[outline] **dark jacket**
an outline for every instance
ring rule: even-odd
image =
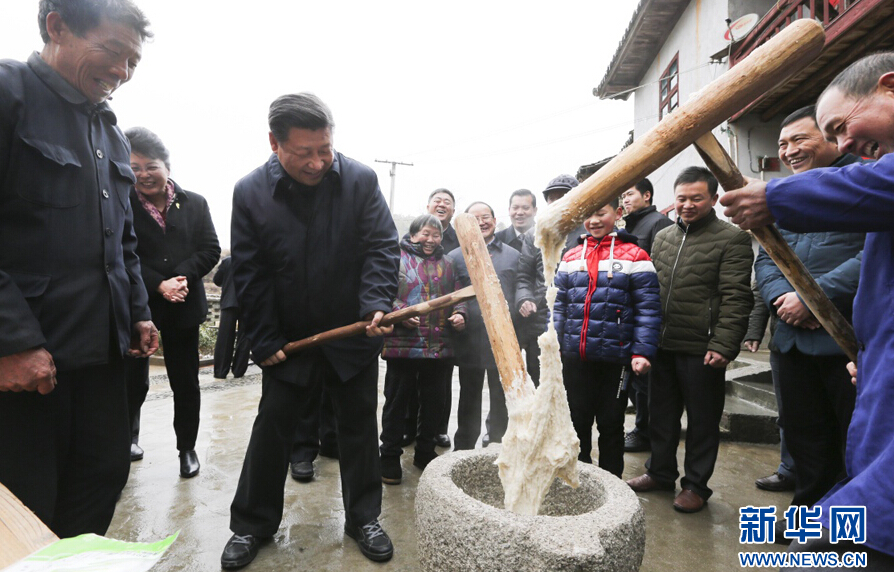
[[[517,234],[512,226],[508,227],[495,233],[495,235],[502,243],[507,245],[520,252],[522,249],[522,245],[524,241],[524,237]]]
[[[661,289],[662,325],[659,348],[697,356],[713,350],[731,361],[737,356],[748,326],[748,320],[754,301],[750,286],[753,252],[749,235],[732,224],[720,220],[712,209],[707,216],[689,225],[679,222],[658,232],[653,245],[652,260],[657,271]]]
[[[655,235],[661,230],[673,224],[671,219],[661,214],[653,204],[624,217],[625,225],[625,230],[637,237],[639,247],[646,251],[647,254],[651,255],[651,250]]]
[[[443,248],[439,245],[431,255],[426,255],[419,245],[404,238],[401,242],[401,257],[399,275],[398,292],[393,303],[393,312],[443,296],[462,288],[455,271],[453,261],[444,254]],[[451,337],[452,327],[446,320],[455,313],[466,314],[466,303],[462,302],[456,305],[419,316],[419,326],[411,329],[396,323],[392,333],[384,337],[383,358],[419,358],[438,359],[452,357],[454,353]]]
[[[204,322],[207,314],[207,300],[202,278],[209,273],[218,262],[221,251],[207,202],[202,196],[183,189],[174,181],[175,198],[166,215],[166,230],[162,229],[142,205],[134,188],[131,192],[130,201],[134,216],[134,227],[138,240],[137,253],[140,259],[143,281],[147,288],[152,319],[159,328],[193,328]],[[183,303],[167,302],[157,290],[160,283],[175,276],[186,276],[189,293]]]
[[[479,304],[475,298],[467,302],[466,328],[454,336],[455,343],[456,363],[461,367],[496,369],[495,363]],[[517,281],[519,253],[495,237],[487,247],[504,296],[512,314],[512,308],[516,307],[515,302],[518,296],[518,281]],[[448,255],[453,260],[460,283],[464,287],[470,285],[471,281],[461,249],[456,249]]]
[[[535,246],[531,237],[526,236],[521,245],[519,262],[517,306],[514,317],[518,337],[520,344],[531,343],[535,342],[537,337],[546,331],[549,318],[549,311],[546,299],[546,289],[541,251]],[[537,312],[524,318],[517,312],[525,301],[532,301],[537,307]]]
[[[772,349],[776,347],[772,344],[772,335],[775,330],[778,319],[774,313],[770,322],[771,315],[761,296],[759,287],[757,285],[756,280],[752,280],[751,288],[754,300],[754,306],[749,316],[748,327],[743,341],[749,341],[754,340],[759,342],[763,340],[769,321],[770,323],[770,332],[771,336],[769,344]]]
[[[399,254],[397,232],[373,170],[336,152],[334,162],[320,184],[313,188],[300,185],[287,175],[275,155],[236,184],[233,198],[232,245],[234,280],[241,313],[256,361],[266,360],[289,342],[352,323],[375,311],[390,312],[397,289]],[[319,349],[296,354],[280,364],[265,369],[267,373],[283,381],[300,383],[310,370],[315,355],[321,351],[343,381],[351,378],[376,358],[382,347],[382,338],[362,335],[325,344]]]
[[[118,356],[129,348],[134,323],[150,318],[136,247],[129,193],[135,179],[130,168],[130,145],[116,125],[116,117],[107,104],[92,105],[34,53],[26,63],[7,60],[0,62],[0,355],[10,355],[41,345],[51,353],[59,371],[109,362],[111,339]]]
[[[847,320],[851,320],[854,299],[859,281],[860,263],[865,236],[861,233],[822,232],[816,233],[796,233],[780,229],[780,233],[817,282],[824,292]],[[790,325],[779,319],[773,337],[774,349],[785,353],[794,348],[807,355],[843,355],[843,351],[823,328],[813,330]],[[762,247],[755,262],[755,274],[762,298],[771,313],[776,314],[775,301],[780,295],[795,291]]]
[[[825,293],[846,319],[850,322],[860,275],[860,265],[865,237],[864,233],[832,232],[798,233],[780,229],[780,233]],[[843,351],[823,328],[812,330],[790,325],[779,319],[773,338],[774,349],[783,352],[788,352],[794,348],[807,355],[843,355]],[[775,315],[776,311],[774,304],[778,297],[795,290],[765,251],[760,248],[755,264],[755,276],[763,299],[770,312]],[[861,161],[856,156],[846,154],[833,163],[834,168]]]
[[[215,285],[221,287],[220,309],[233,309],[238,308],[238,304],[232,278],[232,260],[231,256],[227,256],[221,261],[219,266],[212,279]]]
[[[633,356],[641,356],[653,359],[657,352],[659,330],[661,322],[659,287],[656,271],[646,252],[636,245],[636,238],[622,230],[596,240],[591,236],[564,255],[555,279],[555,284],[558,289],[553,316],[562,356],[581,360],[628,364]]]
[[[443,232],[441,246],[446,254],[459,247],[459,241],[454,227],[449,223],[447,227]]]

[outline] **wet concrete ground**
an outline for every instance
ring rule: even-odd
[[[209,368],[203,368],[201,424],[197,448],[202,466],[200,474],[192,479],[180,479],[172,420],[174,405],[161,368],[152,367],[153,384],[142,412],[141,446],[145,449],[145,459],[132,464],[131,473],[107,536],[130,541],[155,541],[180,529],[180,536],[154,571],[195,571],[218,570],[221,551],[229,536],[229,506],[233,497],[260,394],[260,374],[253,365],[241,380],[214,381]],[[412,465],[412,445],[403,457],[404,479],[400,486],[385,486],[381,522],[395,544],[395,556],[391,562],[379,565],[364,558],[354,542],[343,534],[343,512],[337,460],[318,458],[315,481],[305,484],[286,478],[284,519],[273,542],[263,547],[248,571],[314,570],[362,572],[376,570],[406,572],[419,570],[414,524],[414,493],[421,471]],[[778,463],[778,446],[723,442],[711,484],[715,492],[704,510],[690,516],[672,510],[673,492],[654,492],[639,495],[647,520],[647,547],[641,572],[725,571],[739,568],[739,508],[748,505],[760,506],[777,505],[779,515],[790,500],[789,493],[768,493],[754,488],[753,479],[772,473]],[[641,474],[648,453],[627,453],[625,479]],[[454,378],[454,416],[451,422],[451,433],[456,430],[455,405],[459,382]],[[755,545],[746,550],[778,550],[782,547]],[[633,415],[627,415],[628,429],[633,426]],[[380,385],[384,375],[384,364],[380,371]],[[380,411],[384,400],[380,390]],[[682,466],[682,445],[678,455]]]

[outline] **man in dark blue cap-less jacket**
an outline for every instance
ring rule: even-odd
[[[381,334],[391,330],[377,326],[384,313],[390,311],[397,291],[399,256],[397,232],[373,170],[333,150],[331,137],[333,124],[328,107],[312,94],[283,95],[272,103],[269,114],[271,159],[238,182],[234,192],[231,247],[237,296],[256,363],[263,368],[262,396],[231,512],[232,536],[220,560],[224,569],[240,568],[253,560],[261,543],[275,534],[282,518],[284,484],[294,434],[300,420],[312,414],[325,384],[333,403],[336,418],[347,535],[356,540],[365,556],[378,562],[392,558],[392,543],[378,523],[382,498],[376,415],[378,367],[377,357],[382,347]],[[287,357],[281,350],[286,343],[362,319],[372,320],[366,335],[340,340]]]

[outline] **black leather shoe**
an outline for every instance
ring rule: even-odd
[[[760,489],[774,492],[793,491],[795,488],[795,480],[777,472],[766,477],[760,478],[755,481],[755,486]]]
[[[136,443],[132,443],[130,451],[130,458],[131,462],[136,461],[143,459],[144,455],[144,450]]]
[[[345,528],[345,533],[357,542],[360,549],[364,556],[371,560],[378,562],[382,562],[390,560],[393,555],[393,545],[390,539],[377,520],[373,521],[363,526],[357,527],[353,527],[346,523]]]
[[[252,562],[256,556],[261,545],[270,538],[260,538],[250,535],[241,535],[235,534],[228,540],[221,557],[221,566],[223,569],[230,570],[241,568]]]
[[[487,448],[491,442],[489,434],[485,434],[482,438],[482,446],[483,448]]]
[[[402,470],[399,456],[383,456],[381,459],[381,474],[382,482],[389,485],[399,485],[402,481]]]
[[[449,436],[445,434],[435,436],[435,442],[436,446],[441,447],[447,448],[451,447],[451,441]]]
[[[424,470],[428,465],[428,464],[439,456],[438,454],[433,452],[429,454],[423,454],[416,451],[414,458],[413,465],[419,468]]]
[[[188,451],[181,451],[179,455],[180,461],[180,476],[183,478],[191,478],[195,476],[199,473],[200,465],[197,454],[194,449]]]
[[[636,431],[631,431],[625,436],[624,451],[627,452],[645,452],[650,451],[650,441],[646,438]]]
[[[415,435],[403,434],[401,440],[399,443],[399,447],[404,447],[408,446],[414,442],[415,440]]]
[[[314,466],[312,461],[303,461],[301,462],[294,462],[290,464],[291,475],[293,479],[299,482],[309,482],[313,480],[314,476]]]

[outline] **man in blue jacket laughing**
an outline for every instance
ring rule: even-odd
[[[780,227],[799,232],[829,231],[868,232],[864,247],[859,286],[854,303],[854,326],[859,346],[858,364],[851,368],[858,394],[846,445],[846,477],[818,502],[825,536],[802,545],[793,544],[791,550],[868,551],[870,567],[894,567],[894,487],[889,473],[894,460],[894,416],[890,412],[894,395],[894,369],[890,364],[894,349],[894,201],[894,53],[882,53],[864,57],[839,74],[826,89],[817,101],[817,121],[827,138],[837,140],[839,151],[879,159],[873,164],[852,164],[839,169],[819,169],[767,183],[753,181],[739,191],[726,194],[721,201],[732,221],[746,228],[756,228],[777,221]],[[839,524],[831,515],[833,507],[865,507],[865,544],[855,545],[852,540],[831,539],[832,530]]]

